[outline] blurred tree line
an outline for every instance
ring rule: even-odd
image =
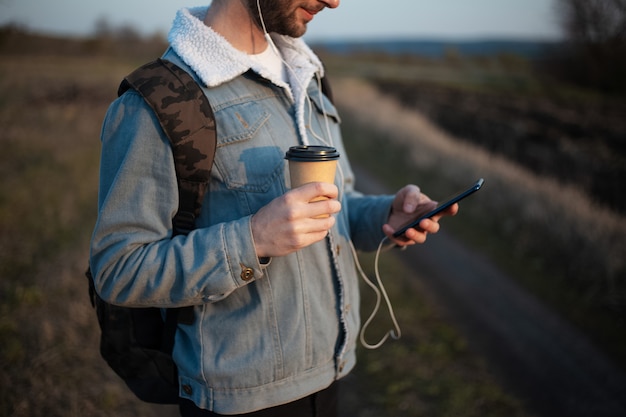
[[[112,25],[105,19],[101,18],[95,22],[93,35],[89,38],[90,46],[100,52],[119,56],[130,57],[140,57],[145,60],[158,58],[165,50],[167,46],[166,39],[164,35],[158,32],[148,36],[140,34],[134,26],[128,24]]]
[[[613,95],[626,95],[626,0],[556,0],[556,11],[566,37],[566,43],[553,52],[550,61],[549,70],[560,79],[584,87],[591,88]]]
[[[117,25],[112,25],[106,19],[102,18],[95,22],[93,32],[89,35],[81,37],[75,37],[48,35],[35,32],[18,23],[11,23],[0,27],[0,54],[7,55],[38,54],[73,55],[95,55],[133,59],[139,62],[157,58],[165,51],[167,44],[165,36],[160,33],[145,35],[139,33],[135,27],[127,24]]]

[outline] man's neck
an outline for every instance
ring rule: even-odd
[[[215,2],[210,6],[204,19],[204,23],[222,36],[235,48],[243,52],[250,54],[257,54],[262,52],[267,48],[268,44],[263,32],[254,22],[244,2],[240,1],[222,1],[220,2]]]

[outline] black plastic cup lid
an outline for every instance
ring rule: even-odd
[[[286,152],[285,159],[292,161],[311,162],[330,161],[339,159],[340,155],[334,147],[318,146],[311,146],[301,145],[292,147]]]

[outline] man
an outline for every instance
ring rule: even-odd
[[[91,264],[97,291],[108,302],[133,307],[194,307],[195,321],[192,325],[179,324],[173,355],[178,368],[182,415],[329,416],[336,415],[336,381],[345,376],[355,365],[356,336],[360,327],[357,273],[350,245],[362,250],[374,250],[385,236],[399,246],[425,242],[426,234],[438,232],[438,217],[420,222],[420,230],[411,229],[399,240],[390,236],[398,227],[435,205],[415,186],[406,186],[394,196],[363,196],[353,190],[353,176],[340,136],[337,111],[319,89],[323,68],[315,54],[299,39],[316,13],[339,5],[339,0],[214,0],[209,8],[182,9],[177,15],[169,36],[170,47],[163,56],[188,71],[200,83],[214,110],[218,135],[218,146],[210,184],[196,228],[188,236],[172,236],[172,218],[178,207],[178,194],[171,148],[153,113],[136,92],[129,91],[111,105],[103,124],[99,213],[92,241]],[[341,155],[335,184],[313,183],[290,190],[284,155],[288,147],[300,144],[336,146]],[[329,197],[324,201],[310,202],[317,196]],[[455,214],[456,205],[445,214]]]

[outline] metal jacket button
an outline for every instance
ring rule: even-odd
[[[254,270],[242,264],[240,264],[242,269],[241,275],[240,276],[242,280],[247,282],[248,281],[252,280],[254,277]]]

